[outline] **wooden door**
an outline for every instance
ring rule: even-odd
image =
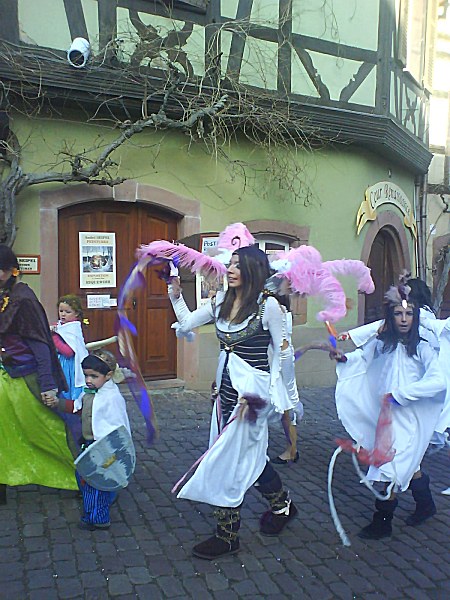
[[[365,317],[364,322],[369,323],[384,317],[384,312],[383,305],[384,295],[390,285],[398,283],[398,266],[399,262],[394,241],[390,234],[381,230],[374,239],[370,253],[368,263],[375,286],[374,293],[367,295],[365,305]]]
[[[59,234],[59,295],[74,293],[81,297],[86,317],[91,324],[84,329],[86,341],[107,338],[114,334],[114,325],[117,309],[87,309],[87,297],[91,294],[109,294],[112,299],[117,299],[120,288],[135,260],[135,250],[141,244],[148,243],[156,239],[168,239],[172,240],[177,238],[177,224],[175,218],[168,213],[151,209],[144,205],[137,204],[105,202],[98,201],[90,203],[76,205],[60,210],[58,220]],[[174,319],[165,283],[159,279],[155,269],[148,269],[146,289],[138,290],[128,307],[128,317],[137,326],[138,336],[135,340],[136,349],[143,375],[152,379],[163,379],[176,377],[176,338],[170,326]],[[115,233],[116,243],[116,288],[80,288],[80,275],[79,232],[102,232]]]

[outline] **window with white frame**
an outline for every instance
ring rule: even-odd
[[[281,237],[273,236],[260,236],[258,234],[255,238],[259,248],[269,255],[282,251],[288,251],[290,247],[290,243]],[[294,324],[302,324],[306,323],[307,317],[307,303],[306,298],[302,298],[295,294],[290,295],[290,309],[294,318]]]
[[[256,241],[260,249],[264,251],[268,255],[277,253],[277,252],[289,250],[289,243],[286,241],[272,237],[273,236],[267,237],[257,236]]]
[[[403,66],[405,70],[409,72],[419,84],[432,90],[432,83],[434,66],[435,44],[438,15],[439,0],[396,0],[398,24],[397,33],[397,58]]]

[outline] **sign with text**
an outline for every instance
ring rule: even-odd
[[[40,255],[17,255],[19,265],[19,269],[21,273],[26,274],[40,274]]]
[[[99,295],[87,294],[87,309],[111,308],[111,302],[110,295]]]
[[[377,210],[382,204],[389,203],[394,205],[404,214],[404,225],[410,229],[414,237],[417,238],[417,228],[413,209],[410,200],[402,189],[395,184],[385,181],[381,181],[368,188],[365,193],[365,197],[359,208],[356,219],[357,235],[359,235],[363,227],[367,221],[376,219],[377,215]]]
[[[225,276],[222,276],[218,279],[212,276],[206,277],[201,274],[197,274],[196,279],[196,294],[197,308],[207,303],[210,298],[215,295],[217,291],[227,290],[227,281]],[[202,235],[200,239],[200,251],[204,254],[209,254],[214,255],[214,251],[216,250],[219,237],[218,235]]]
[[[115,233],[101,232],[79,232],[80,281],[80,288],[103,288],[116,287],[116,248]]]

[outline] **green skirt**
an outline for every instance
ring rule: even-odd
[[[23,378],[12,378],[1,368],[0,373],[0,483],[14,486],[19,485],[36,484],[56,488],[73,490],[78,489],[72,455],[67,443],[65,424],[52,410],[42,404],[32,393]]]

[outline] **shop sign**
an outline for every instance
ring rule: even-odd
[[[116,248],[115,233],[101,232],[79,232],[80,281],[80,288],[103,288],[116,287]]]
[[[19,265],[19,269],[21,273],[26,274],[40,274],[40,255],[16,255]]]
[[[365,197],[359,208],[356,219],[357,233],[358,236],[367,221],[375,220],[377,216],[377,209],[383,204],[389,203],[394,205],[401,211],[404,216],[404,225],[410,229],[414,237],[417,238],[417,231],[413,208],[410,201],[404,191],[398,185],[385,181],[381,181],[368,188],[365,193]]]

